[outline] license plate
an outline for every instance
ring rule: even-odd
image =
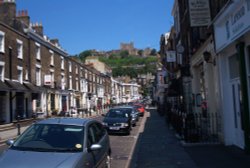
[[[117,127],[109,127],[110,130],[119,130],[121,128]]]

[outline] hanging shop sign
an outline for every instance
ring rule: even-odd
[[[166,51],[167,62],[176,62],[176,51]]]
[[[189,5],[190,23],[191,27],[206,26],[208,26],[210,24],[211,20],[210,12],[209,1],[207,0],[189,0]]]

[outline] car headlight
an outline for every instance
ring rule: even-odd
[[[123,127],[125,127],[129,126],[128,123],[121,123],[122,128]]]
[[[104,122],[102,122],[103,127],[104,126],[108,126],[108,124]]]

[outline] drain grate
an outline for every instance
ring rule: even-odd
[[[116,155],[112,157],[114,160],[128,160],[129,157],[127,156],[120,155]]]

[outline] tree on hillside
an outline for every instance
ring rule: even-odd
[[[92,51],[90,50],[86,50],[82,52],[79,54],[80,61],[81,60],[83,63],[85,61],[86,57],[91,56],[92,55]]]
[[[152,49],[150,53],[150,55],[156,56],[157,54],[157,50],[156,49]]]
[[[143,56],[143,50],[139,50],[138,52],[139,56]]]
[[[109,57],[109,59],[116,59],[120,58],[118,54],[111,54]]]
[[[126,50],[122,51],[120,53],[121,58],[125,58],[129,56],[129,52]]]

